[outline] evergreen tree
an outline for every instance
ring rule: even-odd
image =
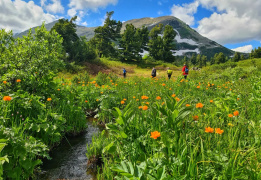
[[[223,53],[221,51],[217,56],[215,55],[216,56],[215,61],[216,64],[225,63],[225,57]]]
[[[106,56],[115,56],[116,52],[112,41],[116,41],[119,37],[120,39],[120,32],[122,25],[122,24],[119,20],[117,23],[116,20],[111,20],[111,18],[114,12],[112,10],[111,12],[107,12],[106,15],[107,16],[105,20],[104,25],[99,27],[94,30],[95,34],[92,41],[93,42],[95,43],[96,47],[99,57]]]
[[[238,62],[240,59],[240,55],[237,51],[234,55],[233,60],[232,58],[233,62]]]
[[[207,62],[207,56],[203,55],[201,58],[201,60],[202,66],[206,66]]]
[[[155,28],[152,28],[149,34],[150,39],[148,44],[149,48],[149,50],[150,56],[154,58],[154,59],[161,60],[163,59],[163,39],[158,35],[162,32],[163,26],[163,24],[158,24],[160,25],[153,27]]]
[[[140,55],[146,47],[145,46],[148,41],[148,31],[147,29],[143,27],[142,29],[137,29],[131,24],[127,24],[126,27],[126,29],[122,35],[121,38],[119,46],[119,51],[122,57],[122,59],[130,60],[134,59],[138,60],[141,59],[141,55]],[[147,39],[146,37],[147,34]]]
[[[196,56],[193,52],[191,59],[190,57],[190,63],[191,61],[192,65],[196,65],[197,61],[196,60]]]
[[[172,26],[168,25],[166,25],[164,31],[163,36],[163,40],[164,46],[163,44],[164,49],[163,60],[168,62],[172,62],[174,61],[174,57],[172,51],[174,48],[175,50],[174,39],[176,35],[176,32],[174,30]]]
[[[210,65],[216,64],[215,63],[215,58],[211,57],[210,61]]]
[[[60,34],[63,39],[63,43],[62,44],[64,48],[65,53],[69,54],[68,55],[68,61],[72,61],[75,60],[76,53],[75,52],[75,44],[79,39],[78,35],[76,33],[76,25],[74,22],[77,18],[77,16],[74,16],[70,21],[67,19],[59,19],[59,21],[52,27],[51,32],[54,31],[55,31],[59,34]]]
[[[199,65],[197,66],[202,67],[201,59],[201,55],[199,53],[196,57],[196,65]]]

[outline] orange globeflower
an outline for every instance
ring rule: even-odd
[[[126,101],[128,99],[124,98],[123,101]]]
[[[180,100],[177,96],[176,99],[175,97],[176,101],[180,101]]]
[[[240,100],[240,98],[237,98],[237,100]]]
[[[21,82],[21,80],[19,79],[17,79],[16,82]]]
[[[213,100],[210,100],[210,103],[213,103]]]
[[[148,108],[148,106],[143,106],[142,108],[143,110],[147,110]]]
[[[5,101],[11,101],[12,98],[9,96],[4,96],[3,99]]]
[[[200,86],[197,86],[197,88],[200,88]]]
[[[7,81],[3,81],[4,84],[7,84]]]
[[[156,99],[159,100],[162,98],[159,96],[157,96]]]
[[[186,107],[190,107],[190,104],[186,104]]]
[[[85,104],[86,103],[89,101],[85,100]]]
[[[198,121],[199,117],[200,116],[194,115],[196,116],[192,116],[195,121]]]
[[[225,131],[220,129],[221,128],[216,128],[215,131],[216,132],[214,133],[221,134]]]
[[[158,139],[156,138],[160,137],[160,132],[156,131],[152,132],[151,131],[151,136],[150,137],[154,139]]]
[[[239,112],[237,111],[235,111],[233,112],[234,116],[238,116],[239,114]]]
[[[51,101],[52,99],[51,98],[47,98],[47,101]]]
[[[97,103],[99,100],[100,99],[96,99]]]
[[[144,106],[139,106],[139,109],[142,109],[143,107]]]
[[[141,98],[144,100],[150,98],[148,96],[144,96],[144,94]]]
[[[165,86],[167,84],[163,83],[162,86]]]
[[[126,101],[121,101],[121,104],[124,104],[125,102]]]
[[[58,89],[56,90],[60,91],[60,89]]]
[[[173,94],[170,96],[174,97],[177,95]]]
[[[213,133],[214,131],[214,129],[210,127],[206,127],[205,130],[206,133]]]
[[[197,103],[196,106],[196,108],[203,108],[204,105],[201,103]]]
[[[133,95],[133,99],[136,99],[135,95],[134,97]]]
[[[232,114],[228,114],[228,117],[233,117],[233,115]]]
[[[162,105],[166,104],[164,103],[166,102],[162,102]]]
[[[103,92],[101,92],[99,93],[103,94]]]

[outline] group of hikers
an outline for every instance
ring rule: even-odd
[[[188,67],[185,63],[182,69],[183,74],[184,78],[185,79],[186,79],[189,71]],[[155,78],[157,74],[156,72],[156,68],[154,66],[151,73],[151,77],[154,78]],[[172,71],[168,66],[167,70],[167,74],[169,79],[170,79],[172,75]],[[126,74],[127,72],[125,68],[123,68],[123,77],[126,78]]]

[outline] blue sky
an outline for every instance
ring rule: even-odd
[[[197,31],[202,35],[223,45],[228,48],[243,52],[248,52],[252,49],[261,46],[261,11],[259,10],[261,6],[261,0],[173,0],[36,0],[32,1],[26,0],[0,0],[0,28],[11,30],[15,33],[28,29],[30,27],[38,26],[44,21],[48,23],[63,17],[69,19],[74,15],[78,16],[77,24],[89,27],[94,27],[102,25],[106,12],[114,11],[113,19],[123,21],[145,17],[174,16],[185,22]]]

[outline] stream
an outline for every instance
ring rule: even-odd
[[[53,160],[43,160],[42,171],[41,175],[38,175],[37,180],[56,180],[60,179],[67,180],[96,180],[95,173],[92,174],[87,172],[87,164],[86,149],[86,145],[92,143],[92,136],[100,131],[97,126],[92,125],[93,118],[88,118],[88,127],[84,133],[79,136],[75,137],[68,137],[61,142],[55,149],[51,151],[50,155]]]

